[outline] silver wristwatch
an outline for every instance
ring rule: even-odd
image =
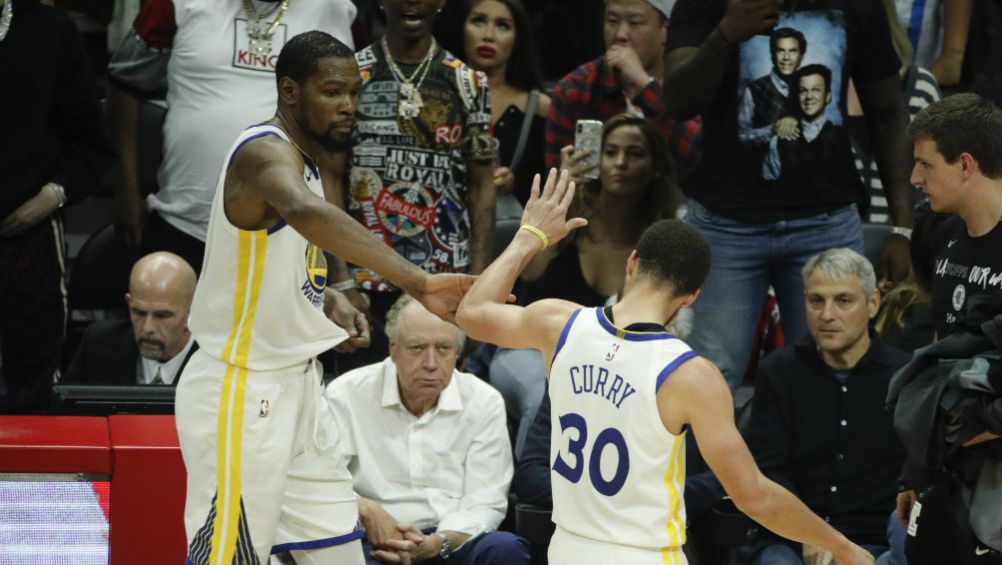
[[[439,532],[433,533],[440,538],[442,542],[442,546],[439,553],[439,557],[444,560],[448,559],[453,555],[454,551],[453,545],[449,539],[443,534]]]

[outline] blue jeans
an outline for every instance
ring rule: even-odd
[[[545,363],[539,351],[534,349],[516,349],[498,348],[491,362],[489,372],[490,382],[502,395],[510,421],[517,421],[517,432],[514,444],[514,453],[516,461],[521,458],[527,433],[538,411],[547,386]]]
[[[710,273],[695,304],[693,329],[687,341],[695,350],[718,366],[733,391],[740,385],[751,353],[755,330],[769,286],[774,288],[780,310],[784,337],[787,343],[797,342],[807,335],[805,300],[801,269],[812,256],[833,247],[848,247],[862,254],[863,248],[861,221],[855,205],[824,214],[766,224],[748,224],[716,215],[694,200],[690,198],[685,221],[700,231],[709,241],[713,254]]]
[[[890,546],[889,551],[877,558],[877,565],[907,565],[907,559],[905,553],[905,545],[907,536],[907,532],[897,519],[896,511],[892,511],[889,518],[887,528],[887,538]]]
[[[781,543],[767,545],[751,558],[751,565],[804,565],[801,552],[788,545]],[[888,551],[888,546],[868,545],[860,546],[876,558]],[[837,565],[834,559],[831,563]]]
[[[479,535],[470,539],[457,549],[448,560],[443,560],[437,557],[422,561],[425,565],[529,565],[530,559],[528,544],[524,539],[510,532],[500,531],[494,531]],[[370,554],[372,547],[364,537],[362,541],[366,565],[383,565],[380,561],[374,559]],[[435,531],[435,527],[421,530],[428,536]]]

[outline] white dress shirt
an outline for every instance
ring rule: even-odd
[[[325,394],[331,405],[357,493],[378,503],[397,520],[420,528],[435,527],[441,531],[456,531],[473,536],[496,529],[505,515],[513,465],[504,404],[500,393],[474,375],[454,370],[450,383],[441,393],[437,405],[419,418],[405,408],[400,398],[394,362],[389,357],[383,362],[356,369],[336,379],[328,386]]]
[[[169,385],[174,383],[176,377],[194,342],[193,338],[189,337],[188,341],[182,350],[171,359],[162,363],[155,360],[145,358],[140,355],[138,358],[137,383],[143,385],[152,384],[156,376],[159,368],[163,384]]]

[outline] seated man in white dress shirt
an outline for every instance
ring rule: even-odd
[[[61,382],[77,384],[128,385],[137,384],[176,385],[176,380],[190,357],[197,348],[187,324],[196,281],[195,271],[182,257],[166,252],[155,252],[140,258],[133,266],[125,299],[129,309],[130,320],[105,320],[94,322],[85,330],[75,356]]]
[[[441,320],[405,294],[396,302],[387,315],[386,331],[390,346],[390,357],[379,363],[355,369],[332,381],[325,393],[331,404],[359,499],[359,513],[366,532],[366,563],[394,562],[435,563],[519,565],[530,563],[526,541],[508,532],[495,531],[505,515],[513,466],[503,401],[498,391],[472,374],[458,372],[455,366],[465,338],[460,328]]]

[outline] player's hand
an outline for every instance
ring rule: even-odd
[[[342,353],[350,353],[362,348],[367,348],[370,344],[370,327],[364,313],[355,308],[345,295],[332,289],[326,289],[325,294],[324,312],[329,319],[348,333],[349,338],[341,342],[335,347],[335,351]]]
[[[856,544],[849,542],[848,547],[843,554],[834,556],[834,561],[840,565],[875,565],[875,559],[872,554]],[[828,565],[829,561],[824,564]]]
[[[455,323],[455,314],[459,304],[476,279],[474,276],[459,274],[436,274],[424,276],[422,289],[414,297],[426,307],[429,311],[450,323]]]
[[[142,197],[138,188],[130,190],[119,188],[115,190],[113,205],[113,220],[116,232],[123,238],[128,248],[134,253],[138,254],[141,248],[143,231],[148,218],[148,209],[145,201]]]
[[[498,194],[508,194],[513,190],[515,182],[515,177],[512,171],[509,167],[500,167],[493,172],[493,183]]]
[[[909,242],[905,237],[892,235],[888,241],[879,258],[877,267],[878,285],[882,291],[889,291],[907,277],[911,268],[911,260]]]
[[[521,221],[522,225],[532,226],[543,232],[548,238],[548,245],[553,246],[573,230],[588,224],[587,220],[579,217],[567,219],[567,212],[574,198],[575,184],[571,179],[571,175],[565,170],[558,175],[556,169],[551,169],[542,188],[540,186],[540,175],[536,175],[533,181],[530,198],[526,204]]]
[[[720,31],[728,42],[739,43],[744,41],[777,25],[779,18],[779,2],[775,0],[729,0],[725,14],[719,25]]]
[[[587,164],[583,161],[593,154],[592,150],[575,151],[574,145],[567,145],[561,149],[560,153],[561,157],[561,164],[560,169],[568,171],[571,176],[570,180],[574,182],[577,186],[583,186],[589,179],[584,176],[598,167],[598,163],[591,164]]]
[[[640,90],[650,82],[651,77],[644,68],[636,51],[631,45],[616,44],[612,45],[605,54],[605,63],[615,74],[619,78],[622,88],[628,99],[633,99]]]
[[[916,494],[914,490],[906,490],[898,493],[896,499],[896,516],[899,523],[903,528],[907,530],[910,519],[912,508],[916,500]]]
[[[795,141],[800,137],[799,123],[797,119],[789,116],[785,116],[777,120],[772,128],[779,139],[789,141]]]
[[[22,204],[10,214],[0,222],[0,237],[13,237],[26,231],[50,215],[58,209],[59,200],[54,188],[47,184],[41,188],[37,194]]]
[[[816,547],[804,544],[802,547],[802,554],[804,565],[829,565],[832,561],[832,552]]]

